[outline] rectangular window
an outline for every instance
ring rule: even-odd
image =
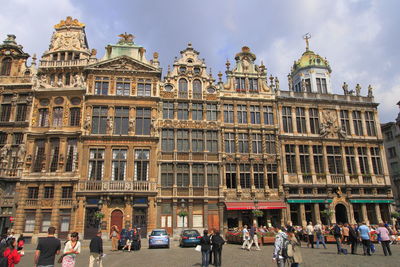
[[[115,107],[114,122],[114,134],[123,135],[128,135],[129,127],[129,107]]]
[[[265,187],[264,178],[264,165],[260,164],[254,164],[253,166],[253,170],[254,184],[255,188],[256,188],[260,189]]]
[[[311,92],[311,83],[310,79],[305,79],[303,80],[305,83],[305,91],[307,92]]]
[[[327,152],[328,166],[330,174],[343,174],[342,158],[341,153],[341,148],[338,146],[327,146],[326,148]]]
[[[296,173],[296,158],[295,145],[292,145],[289,144],[285,145],[285,150],[286,164],[287,172],[290,173]]]
[[[150,135],[151,123],[151,109],[149,108],[137,108],[136,111],[136,126],[135,131],[136,129],[136,135]]]
[[[207,131],[206,134],[206,138],[207,150],[211,153],[217,153],[218,151],[218,132],[216,131]]]
[[[231,104],[224,104],[224,123],[233,123],[234,121],[234,116],[233,105]]]
[[[180,187],[188,187],[189,185],[189,165],[187,164],[177,164],[176,167],[177,182],[177,186]]]
[[[234,153],[236,152],[235,147],[235,134],[233,133],[225,133],[224,136],[225,148],[225,152],[228,153]]]
[[[306,127],[305,112],[305,108],[299,107],[297,107],[296,110],[296,118],[297,132],[300,133],[306,133]]]
[[[244,133],[239,133],[238,136],[239,137],[238,144],[238,152],[241,153],[249,153],[249,147],[248,134]]]
[[[33,172],[41,172],[44,167],[45,153],[45,144],[44,140],[36,140],[36,148],[34,161],[33,166]]]
[[[72,198],[73,188],[72,186],[68,186],[66,187],[62,187],[62,194],[61,198],[64,199],[70,199]]]
[[[227,163],[225,166],[225,174],[226,184],[227,188],[236,188],[236,166],[235,164],[231,164]]]
[[[161,186],[165,187],[169,187],[173,186],[174,182],[174,177],[173,164],[169,163],[165,163],[161,164]]]
[[[188,107],[188,103],[179,103],[178,106],[178,120],[188,120],[189,112]]]
[[[70,126],[80,126],[80,120],[81,112],[80,108],[70,108]]]
[[[11,110],[11,104],[2,104],[1,107],[1,114],[0,118],[2,122],[8,122],[10,120]]]
[[[258,106],[250,106],[250,114],[251,124],[259,124],[261,123],[260,112],[260,107]]]
[[[14,145],[18,145],[23,143],[23,137],[24,137],[23,133],[14,133],[13,136],[13,143]]]
[[[89,158],[90,156],[89,163],[89,175],[88,175],[90,180],[102,180],[104,173],[104,149],[100,149],[96,148],[94,149],[90,149],[90,153]]]
[[[59,158],[59,153],[60,149],[59,148],[60,142],[58,138],[53,138],[55,139],[51,139],[51,157],[50,168],[50,172],[56,172],[58,168]]]
[[[341,125],[342,129],[345,131],[347,135],[350,135],[351,133],[350,127],[349,114],[348,110],[342,110],[340,111]]]
[[[204,150],[204,143],[203,139],[204,139],[203,135],[203,131],[201,130],[192,130],[192,136],[191,134],[192,140],[192,151],[195,152],[203,152]]]
[[[250,168],[250,164],[240,164],[240,186],[243,188],[251,188],[251,183],[250,174],[251,176]]]
[[[203,104],[196,103],[192,103],[192,120],[203,120]]]
[[[258,79],[251,78],[247,79],[249,80],[249,91],[252,92],[258,92]]]
[[[318,109],[316,108],[310,108],[309,111],[309,115],[310,129],[311,133],[316,134],[320,133],[319,132],[319,118]]]
[[[36,220],[35,219],[35,215],[36,215],[34,211],[32,212],[26,212],[25,215],[25,232],[33,233],[35,228],[35,224]]]
[[[219,168],[217,164],[208,164],[207,167],[207,179],[208,187],[211,188],[217,188],[219,185]]]
[[[138,79],[138,86],[137,95],[140,96],[151,96],[151,80],[149,79]]]
[[[267,167],[267,174],[268,184],[269,188],[276,189],[278,189],[279,186],[277,172],[277,164],[268,164]]]
[[[53,110],[53,124],[52,122],[53,127],[60,127],[62,126],[63,112],[63,108],[61,107],[55,107]]]
[[[352,175],[357,174],[356,164],[355,159],[354,147],[345,147],[346,161],[346,162],[348,173]]]
[[[374,112],[368,111],[366,112],[365,113],[365,118],[367,131],[367,135],[370,136],[376,136],[376,131],[374,117]]]
[[[166,152],[170,152],[174,151],[174,130],[172,129],[163,129],[162,132],[162,151]]]
[[[270,106],[264,106],[263,109],[264,124],[267,125],[273,125],[274,123],[273,112],[273,108]]]
[[[28,194],[27,198],[30,199],[38,199],[39,187],[28,187]]]
[[[180,152],[189,152],[189,135],[188,130],[177,130],[177,151]]]
[[[292,118],[291,107],[282,107],[282,115],[283,127],[283,131],[287,133],[292,133],[293,131]]]
[[[396,149],[395,147],[389,147],[388,150],[389,158],[395,158],[397,156]]]
[[[98,95],[108,95],[109,82],[109,78],[107,77],[96,77],[95,80],[95,94]]]
[[[51,225],[51,212],[43,212],[42,215],[41,228],[41,232],[43,233],[48,231],[48,229]]]
[[[266,153],[269,154],[275,154],[276,152],[276,147],[275,149],[276,144],[275,139],[275,135],[271,134],[267,134],[265,135],[266,143]]]
[[[307,145],[299,145],[299,154],[301,171],[303,174],[307,174],[311,173],[310,167],[309,152],[309,146]]]
[[[148,181],[149,169],[149,158],[150,150],[146,149],[136,149],[135,152],[135,180],[138,181]]]
[[[26,120],[27,106],[26,104],[18,104],[17,106],[16,121],[24,121]]]
[[[245,78],[236,78],[235,81],[235,87],[237,92],[246,91]]]
[[[54,198],[54,187],[45,187],[44,190],[44,198],[46,199],[50,199]]]
[[[363,134],[362,122],[361,117],[361,112],[359,111],[353,111],[352,113],[353,117],[354,133],[358,136],[362,136]]]
[[[119,96],[129,96],[130,94],[131,83],[129,78],[117,78],[116,87],[116,95]]]
[[[206,118],[207,116],[207,121],[216,121],[217,119],[218,110],[217,109],[217,105],[215,104],[207,104],[207,111]]]
[[[93,107],[92,120],[92,127],[91,132],[94,134],[106,134],[107,125],[108,107],[106,106],[95,106]]]
[[[193,187],[203,187],[204,185],[204,165],[202,164],[193,164],[192,167],[192,183]]]
[[[381,175],[383,174],[382,165],[380,154],[380,150],[379,147],[371,147],[370,149],[371,157],[373,168],[374,174],[377,175]]]
[[[252,152],[256,154],[261,154],[262,152],[262,135],[260,134],[253,134],[251,135],[252,139]]]
[[[1,132],[0,133],[0,145],[1,147],[5,144],[7,143],[7,133]]]
[[[126,174],[127,154],[127,150],[125,149],[113,149],[112,152],[112,180],[117,181],[121,181],[125,180]]]
[[[66,168],[65,170],[66,172],[70,172],[75,170],[75,163],[77,159],[77,139],[68,139],[67,152]]]
[[[369,168],[368,160],[367,149],[366,147],[359,147],[357,148],[359,161],[360,169],[361,174],[368,174],[370,173]]]
[[[39,109],[39,117],[38,126],[41,127],[48,127],[49,125],[49,110],[46,108],[41,108],[43,109]]]
[[[247,106],[245,105],[237,105],[237,115],[238,123],[245,124],[247,123]]]
[[[327,88],[326,79],[324,78],[316,78],[317,86],[318,93],[322,93],[326,94],[327,92]]]
[[[386,140],[389,141],[393,140],[393,135],[392,131],[388,131],[390,132],[385,132]]]
[[[174,119],[174,103],[172,102],[163,102],[163,119]]]

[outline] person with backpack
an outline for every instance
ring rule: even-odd
[[[23,250],[19,251],[17,249],[17,242],[15,238],[13,237],[12,237],[7,240],[7,244],[5,249],[3,253],[2,251],[2,255],[4,258],[0,263],[3,264],[7,262],[7,267],[13,267],[20,262],[21,256],[25,255],[24,254]],[[0,265],[0,266],[4,266],[2,265]],[[6,259],[8,260],[3,260]]]
[[[370,230],[368,226],[367,226],[365,222],[362,222],[362,224],[358,229],[361,243],[362,241],[363,247],[364,256],[369,255],[367,256],[372,256],[371,253],[371,249],[370,234]]]
[[[358,230],[357,232],[356,228],[356,225],[349,225],[349,239],[351,250],[351,254],[355,255],[357,250]]]
[[[281,227],[277,226],[279,227],[275,227],[278,229],[278,233],[275,237],[274,249],[273,256],[273,261],[276,262],[278,267],[284,267],[288,258],[287,251],[288,246],[289,242],[288,237],[286,233],[282,231]]]
[[[219,231],[215,231],[213,236],[212,239],[212,252],[214,256],[214,266],[218,267],[222,266],[221,265],[222,259],[221,261],[222,248],[225,242],[223,238],[220,236],[220,232]]]
[[[202,267],[208,267],[209,265],[209,258],[211,247],[211,241],[209,236],[208,235],[208,230],[204,230],[203,232],[203,236],[200,241],[202,257]]]
[[[337,254],[342,254],[341,240],[342,238],[342,232],[341,225],[343,225],[339,222],[340,223],[336,223],[333,228],[333,234],[336,242],[337,248]]]
[[[380,223],[378,229],[377,227],[376,233],[380,235],[382,248],[385,256],[391,256],[392,254],[390,247],[390,233],[386,227],[385,228],[383,223]]]
[[[327,249],[325,242],[325,238],[323,234],[323,230],[321,224],[318,222],[314,227],[314,231],[316,234],[316,247],[318,250],[319,246],[320,241],[325,249]]]
[[[289,242],[287,250],[287,255],[291,264],[290,267],[299,267],[300,263],[302,263],[302,257],[300,249],[301,248],[301,244],[297,238],[296,237],[294,231],[294,229],[289,229],[287,232]]]

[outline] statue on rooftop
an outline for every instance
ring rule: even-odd
[[[346,82],[344,82],[342,87],[344,92],[344,95],[348,95],[349,94],[348,85]]]
[[[133,39],[136,38],[131,34],[129,34],[125,32],[125,33],[119,35],[117,36],[122,38],[118,41],[118,44],[131,43],[133,43]]]
[[[355,88],[356,96],[360,96],[361,88],[361,87],[358,83]]]
[[[368,88],[368,95],[366,96],[370,97],[373,97],[373,89],[371,85],[369,85]]]

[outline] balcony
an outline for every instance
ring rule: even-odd
[[[72,206],[73,201],[72,198],[67,198],[65,199],[60,199],[60,206],[65,207],[65,206],[69,207]]]
[[[3,168],[1,169],[0,170],[0,176],[7,177],[11,177],[9,178],[16,177],[20,177],[22,172],[22,169],[8,168]]]
[[[332,174],[331,177],[332,184],[344,184],[345,182],[345,176],[340,174],[339,175],[337,174]]]
[[[78,192],[146,192],[157,193],[157,187],[156,183],[149,182],[133,181],[80,181],[78,187]]]
[[[88,64],[88,60],[86,59],[77,59],[75,60],[56,61],[49,61],[41,60],[39,66],[39,67],[43,68],[52,67],[68,67],[85,66]]]
[[[37,199],[26,199],[25,202],[25,206],[28,207],[37,207],[39,204],[39,200]]]

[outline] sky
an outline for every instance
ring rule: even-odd
[[[381,123],[394,121],[399,111],[396,104],[400,99],[400,72],[397,64],[400,60],[400,36],[398,32],[400,1],[394,0],[337,0],[333,1],[319,0],[200,0],[112,0],[0,0],[2,8],[0,12],[0,40],[4,40],[7,34],[16,34],[18,44],[23,45],[25,51],[32,55],[36,53],[39,58],[48,47],[54,25],[67,16],[71,16],[86,24],[86,32],[90,48],[98,49],[98,58],[104,56],[104,46],[117,42],[119,34],[125,32],[131,33],[136,37],[134,42],[145,47],[147,51],[147,58],[152,58],[153,52],[158,52],[164,76],[168,65],[172,65],[175,59],[190,41],[211,70],[215,78],[219,71],[224,73],[226,60],[234,61],[234,55],[241,50],[241,46],[249,46],[256,55],[258,65],[262,60],[267,69],[268,73],[279,78],[282,91],[287,89],[287,77],[294,60],[298,60],[305,49],[305,43],[302,37],[305,33],[311,33],[310,49],[329,60],[332,70],[332,78],[333,92],[342,94],[342,85],[345,80],[353,90],[358,82],[362,87],[361,95],[366,95],[369,83],[374,89],[375,101],[380,103],[378,108]]]

